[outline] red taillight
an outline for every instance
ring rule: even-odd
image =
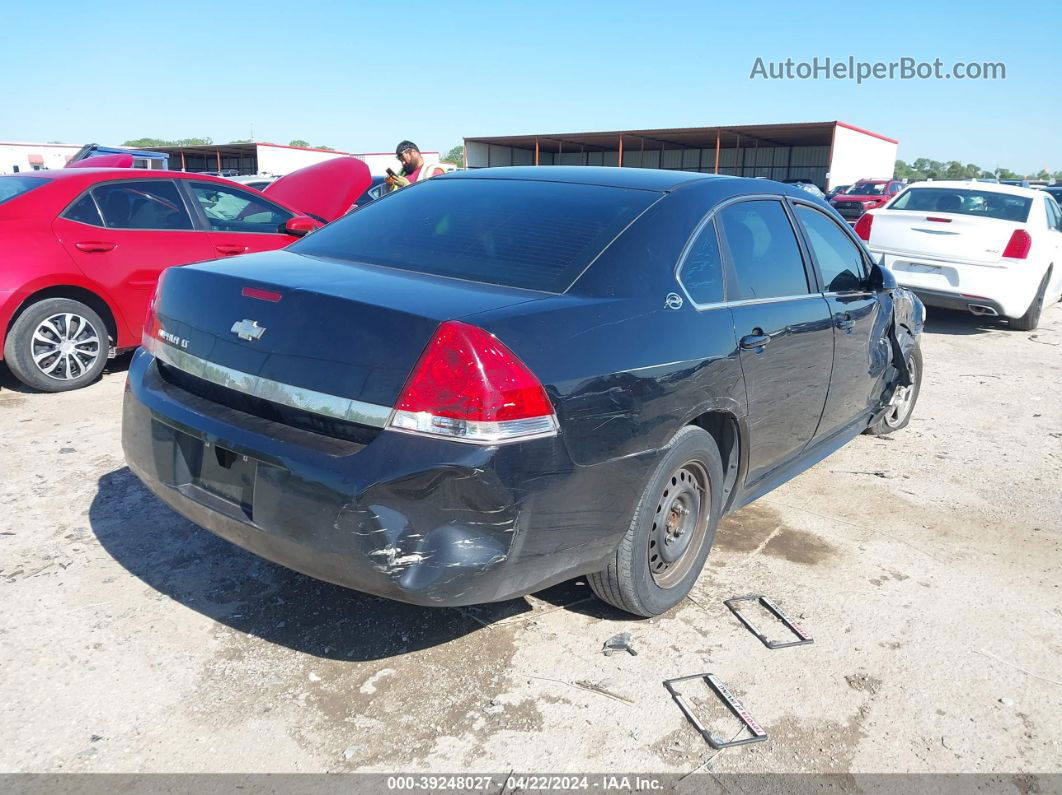
[[[156,311],[156,306],[166,273],[164,270],[158,278],[155,289],[149,302],[142,332],[142,345],[149,347],[148,340],[153,340],[157,337],[160,326]]]
[[[477,443],[494,443],[556,434],[557,423],[552,405],[541,383],[514,353],[486,330],[457,321],[446,321],[438,327],[408,379],[391,421],[392,428]]]
[[[929,222],[950,223],[953,219],[940,217],[927,216],[925,220]]]
[[[1002,257],[1016,259],[1026,259],[1031,249],[1032,239],[1028,232],[1023,229],[1016,229],[1012,234],[1003,252]]]
[[[868,213],[864,213],[858,220],[854,229],[856,235],[865,241],[869,241],[873,222],[873,216]]]

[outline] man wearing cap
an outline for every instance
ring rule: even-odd
[[[392,190],[444,173],[446,169],[438,164],[426,166],[422,155],[418,147],[410,141],[404,139],[396,148],[396,156],[402,165],[402,170],[398,175],[388,176],[387,181]]]

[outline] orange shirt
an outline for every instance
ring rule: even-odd
[[[429,178],[445,172],[443,168],[437,165],[428,166],[429,165],[424,165],[405,177],[412,183],[416,182],[420,179],[422,171],[423,173],[426,168],[427,172],[425,178]]]

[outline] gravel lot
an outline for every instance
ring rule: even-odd
[[[957,771],[1006,773],[1059,771],[1062,758],[1062,399],[1062,309],[1061,304],[1046,311],[1040,330],[1024,334],[963,315],[934,312],[924,337],[925,381],[912,426],[888,441],[863,436],[784,487],[724,521],[707,568],[689,601],[654,621],[632,620],[594,600],[581,579],[514,602],[463,609],[426,609],[397,604],[327,585],[260,560],[188,523],[153,498],[124,467],[118,431],[126,357],[90,389],[61,395],[28,394],[0,373],[0,703],[0,771],[583,771],[690,772],[714,755],[661,687],[664,678],[712,671],[730,686],[770,734],[768,742],[715,754],[707,769],[718,771]],[[813,645],[769,652],[727,611],[722,599],[753,592],[768,594],[815,636]],[[602,655],[602,643],[617,632],[630,632],[638,655]],[[720,733],[729,736],[737,725],[719,720]]]

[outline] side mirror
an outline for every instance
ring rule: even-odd
[[[302,237],[316,230],[319,225],[313,218],[303,215],[296,215],[286,221],[282,226],[281,231],[295,237]]]
[[[894,275],[885,267],[879,262],[872,264],[868,281],[869,288],[874,292],[891,291],[897,288],[898,285]]]

